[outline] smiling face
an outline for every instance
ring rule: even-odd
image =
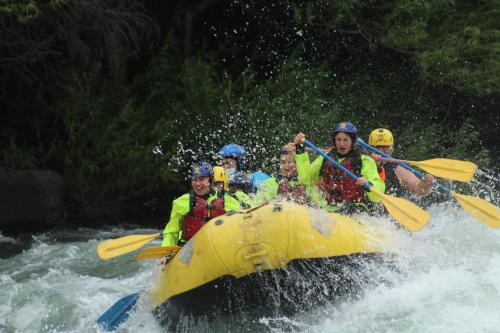
[[[296,176],[297,174],[297,170],[295,160],[293,155],[291,154],[284,154],[280,156],[279,163],[280,171],[282,176],[286,178],[290,178]]]
[[[337,132],[335,136],[335,144],[338,154],[339,152],[342,156],[348,153],[352,148],[352,139],[350,135],[344,132]]]
[[[201,177],[193,177],[191,181],[191,184],[193,189],[196,194],[197,195],[201,196],[205,195],[209,192],[210,188],[210,181],[209,177],[205,176]]]

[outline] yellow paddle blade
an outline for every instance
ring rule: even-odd
[[[160,232],[155,234],[147,235],[132,235],[110,240],[105,241],[97,245],[97,252],[98,256],[102,259],[108,259],[128,253],[133,251],[143,246],[149,242],[160,236]]]
[[[474,163],[466,161],[455,160],[451,159],[439,158],[429,160],[416,162],[414,161],[410,161],[409,164],[418,167],[435,176],[448,179],[464,182],[468,182],[472,180],[476,171],[477,167]]]
[[[383,194],[372,187],[371,191],[379,196],[390,215],[397,221],[410,231],[415,232],[420,230],[430,222],[430,214],[424,210],[407,200]]]
[[[485,200],[477,197],[466,195],[459,194],[455,192],[451,192],[451,194],[460,204],[463,208],[465,210],[472,215],[481,222],[493,228],[500,228],[500,208],[497,207]]]
[[[146,249],[139,253],[136,257],[137,260],[156,259],[162,258],[166,256],[172,256],[176,254],[181,248],[182,247],[176,246],[160,246],[156,247],[151,247]]]

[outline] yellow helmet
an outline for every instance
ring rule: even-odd
[[[224,184],[224,190],[227,190],[228,188],[229,182],[229,178],[227,173],[225,169],[221,166],[214,166],[213,168],[214,178],[214,182],[223,182]]]
[[[372,146],[392,146],[394,145],[394,141],[392,133],[389,130],[381,128],[379,128],[372,131],[369,136],[368,144]]]

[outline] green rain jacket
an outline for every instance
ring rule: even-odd
[[[307,152],[296,154],[295,159],[297,166],[297,171],[300,177],[308,184],[315,184],[320,180],[321,176],[320,174],[324,159],[324,157],[322,156],[317,157],[314,162],[310,163],[309,156]],[[361,153],[361,176],[371,183],[374,188],[382,193],[385,191],[385,184],[378,174],[377,167],[375,161],[369,157]],[[367,195],[368,199],[373,202],[379,202],[380,198],[376,195],[368,191]],[[342,163],[343,159],[337,159],[337,162]]]
[[[279,187],[279,183],[275,177],[272,177],[265,180],[259,187],[256,195],[255,200],[256,205],[264,204],[265,202],[274,200],[278,195]],[[306,191],[308,199],[308,204],[311,206],[326,207],[326,201],[323,197],[318,189],[314,185],[310,184],[306,184]],[[299,180],[291,180],[288,185],[292,187],[299,185],[304,183]]]
[[[186,193],[173,201],[172,208],[169,221],[164,229],[162,246],[170,246],[177,245],[178,241],[182,239],[182,224],[184,216],[190,212],[190,193]],[[238,201],[227,193],[224,193],[224,210],[227,212],[241,209]],[[218,197],[218,193],[216,192],[208,197],[207,203],[209,204]]]
[[[230,192],[230,195],[237,199],[242,209],[254,208],[256,205],[254,199],[248,194],[240,190],[238,190],[234,192]]]

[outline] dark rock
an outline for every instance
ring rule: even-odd
[[[36,230],[41,230],[61,223],[64,218],[64,182],[62,176],[55,172],[44,170],[19,170],[0,168],[0,230],[4,230],[16,232],[28,232]]]

